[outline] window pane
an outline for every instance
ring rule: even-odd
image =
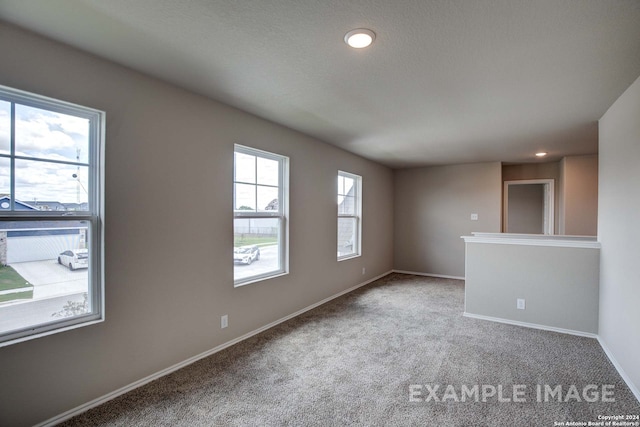
[[[340,195],[344,195],[344,177],[341,175],[339,175],[338,178],[338,192],[336,192]]]
[[[345,177],[344,178],[344,190],[343,194],[346,195],[354,196],[354,185],[355,181],[353,178]]]
[[[0,207],[3,211],[9,207],[2,204],[7,202],[10,197],[10,159],[4,158],[0,158],[0,197],[6,197],[7,199],[0,202]]]
[[[16,103],[16,154],[44,159],[79,162],[88,164],[89,152],[89,120],[87,119],[22,105]]]
[[[101,223],[99,215],[89,203],[94,200],[102,200],[102,194],[96,194],[101,188],[102,165],[92,163],[103,155],[100,127],[104,122],[104,114],[97,111],[0,87],[0,97],[10,102],[0,101],[0,157],[0,179],[0,209],[4,217],[0,222],[0,341],[4,345],[54,332],[59,328],[80,326],[102,320],[100,271],[93,271],[101,266],[92,262],[100,259],[101,246],[98,238],[90,239],[92,235],[99,236],[99,231],[91,228]],[[86,221],[77,220],[67,211],[81,211]],[[30,211],[34,216],[22,215]],[[12,202],[16,213],[10,210]],[[49,211],[47,217],[40,211]]]
[[[256,211],[256,185],[240,184],[234,184],[234,192],[235,204],[234,209],[237,211]]]
[[[262,185],[279,186],[279,161],[259,157],[257,160],[257,183]]]
[[[279,211],[278,188],[270,187],[257,186],[258,208],[259,211]]]
[[[10,142],[11,128],[10,103],[5,101],[0,101],[0,153],[9,154],[10,152]]]
[[[338,218],[338,249],[337,253],[339,257],[355,253],[357,250],[357,238],[356,234],[357,226],[357,220],[354,218]]]
[[[16,183],[16,201],[21,201],[42,210],[58,211],[71,210],[89,210],[88,201],[88,176],[89,168],[84,166],[79,167],[61,164],[38,161],[16,160],[16,169],[15,173]]]
[[[255,174],[256,172],[256,160],[255,156],[245,154],[241,153],[235,152],[235,156],[234,171],[235,174],[234,181],[240,182],[251,183],[256,183],[256,178]]]
[[[88,241],[90,223],[82,221],[0,221],[0,282],[0,333],[19,330],[66,318],[90,313],[88,276],[91,262]],[[61,255],[70,251],[68,255]]]
[[[355,204],[356,200],[355,197],[350,197],[338,196],[339,203],[338,208],[338,214],[355,215],[356,213],[356,209]]]
[[[240,280],[260,275],[281,271],[282,267],[280,244],[279,238],[281,222],[281,218],[261,218],[257,219],[251,218],[235,218],[234,223],[234,280]]]

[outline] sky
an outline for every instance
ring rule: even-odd
[[[89,153],[89,123],[87,119],[16,104],[16,138],[15,143],[16,155],[43,160],[52,160],[76,162],[87,164]],[[29,203],[36,201],[56,201],[64,203],[88,202],[88,166],[65,165],[46,161],[16,160],[15,178],[16,182],[16,199]],[[0,154],[10,154],[10,103],[0,100]],[[10,194],[10,159],[0,157],[0,194]],[[74,173],[79,176],[79,180],[73,177]]]
[[[337,204],[338,202],[339,213],[344,214],[351,214],[355,213],[354,210],[355,202],[353,201],[354,195],[350,193],[356,181],[352,178],[339,175],[338,177]],[[348,197],[352,200],[351,203],[343,203],[346,197]]]
[[[277,161],[237,152],[235,154],[234,180],[235,190],[235,209],[246,207],[256,210],[256,205],[258,211],[264,211],[268,204],[278,197],[278,163]],[[348,196],[355,182],[353,178],[338,176],[338,186],[337,190],[338,196],[337,202],[340,207],[346,195]],[[351,206],[348,212],[341,213],[352,213],[353,202],[345,206]]]
[[[234,209],[238,209],[242,207],[248,207],[254,210],[263,211],[273,200],[278,198],[279,169],[279,165],[278,161],[235,152],[235,165],[234,169],[235,177],[235,205]]]

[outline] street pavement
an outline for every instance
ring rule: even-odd
[[[15,271],[33,286],[33,299],[0,303],[0,333],[29,327],[59,319],[52,315],[62,310],[69,301],[83,302],[83,293],[88,291],[88,269],[82,269],[71,271],[66,267],[58,264],[56,259],[50,260],[16,263],[11,264]]]
[[[234,280],[243,279],[252,276],[276,270],[278,270],[278,245],[272,245],[270,246],[264,246],[260,247],[260,260],[256,260],[250,265],[234,264]]]
[[[76,294],[38,300],[32,300],[28,302],[5,305],[0,305],[0,333],[25,328],[60,319],[52,315],[62,310],[69,301],[78,302],[83,302],[83,293]]]

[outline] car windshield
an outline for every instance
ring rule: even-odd
[[[238,247],[234,249],[235,254],[236,253],[249,253],[251,252],[251,248],[249,247]]]
[[[80,251],[76,253],[78,259],[83,259],[88,258],[88,251]]]

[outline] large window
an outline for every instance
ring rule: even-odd
[[[286,273],[288,269],[287,250],[288,158],[275,154],[242,146],[236,144],[234,156],[234,279],[235,287]]]
[[[338,206],[337,247],[337,254],[338,260],[345,259],[361,255],[361,209],[362,178],[357,175],[345,172],[339,171],[338,176],[337,202]]]
[[[51,333],[101,321],[103,316],[102,214],[103,210],[102,161],[104,113],[91,109],[0,86],[0,346]]]

